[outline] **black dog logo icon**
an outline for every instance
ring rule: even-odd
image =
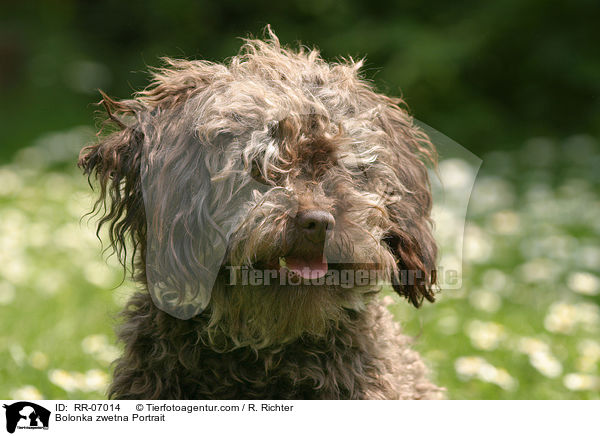
[[[19,428],[26,428],[30,429],[39,428],[48,429],[49,421],[51,412],[43,407],[31,402],[22,401],[7,405],[2,405],[6,410],[6,428],[9,433],[13,433],[20,423]]]

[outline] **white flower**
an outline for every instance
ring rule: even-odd
[[[83,351],[89,354],[93,354],[97,353],[101,350],[108,345],[108,339],[106,335],[100,334],[96,334],[94,335],[90,335],[84,338],[81,343]]]
[[[66,391],[71,392],[78,389],[81,384],[76,375],[62,369],[56,369],[50,371],[48,375],[50,381],[54,384],[60,387]]]
[[[515,198],[513,186],[506,181],[495,177],[487,177],[476,180],[473,191],[469,204],[469,209],[476,214],[502,209],[509,208],[513,205]]]
[[[506,335],[505,329],[502,325],[490,322],[484,322],[476,320],[470,323],[467,327],[467,334],[469,337],[473,346],[482,350],[491,350],[496,349],[502,340],[505,339]]]
[[[457,212],[453,211],[448,207],[441,206],[437,204],[434,204],[431,215],[433,220],[436,224],[434,230],[436,241],[444,245],[452,245],[456,239],[463,234],[464,228],[464,218],[459,217]]]
[[[12,390],[10,394],[11,399],[16,400],[32,400],[32,401],[45,399],[44,398],[40,391],[35,387],[30,385],[26,385],[19,388]]]
[[[500,309],[502,302],[501,298],[499,297],[497,293],[481,290],[472,292],[469,296],[469,300],[472,306],[479,310],[486,311],[484,312],[492,313],[496,312]]]
[[[439,175],[443,186],[443,189],[459,193],[462,193],[471,187],[474,181],[475,173],[472,167],[466,162],[460,159],[447,159],[440,162],[438,168]]]
[[[584,329],[592,332],[596,330],[600,323],[600,309],[597,305],[593,303],[580,303],[576,305],[576,312],[577,320],[584,328]]]
[[[455,362],[455,369],[460,378],[467,380],[472,378],[476,378],[485,382],[496,384],[505,390],[511,391],[517,388],[518,382],[503,368],[497,368],[482,358],[477,356],[466,356],[458,358]]]
[[[100,261],[91,262],[84,267],[84,275],[87,281],[99,287],[103,288],[110,287],[113,283],[115,279],[114,271],[104,262]]]
[[[539,351],[534,353],[530,354],[530,361],[531,365],[535,368],[542,374],[550,378],[554,378],[558,376],[562,373],[562,366],[560,362],[553,355],[548,352]]]
[[[488,235],[483,230],[476,226],[471,224],[466,227],[463,241],[464,247],[463,252],[466,259],[476,263],[484,263],[490,258],[492,251],[492,241]]]
[[[528,355],[529,357],[530,364],[543,375],[550,378],[554,378],[560,375],[563,369],[560,362],[552,353],[550,346],[539,339],[527,337],[523,337],[518,342],[517,347],[518,351]]]
[[[24,255],[20,253],[13,252],[14,257],[11,258],[0,264],[0,275],[4,275],[10,282],[20,285],[25,283],[29,275],[28,267],[32,262],[26,259]]]
[[[91,335],[83,339],[82,344],[82,348],[84,352],[90,354],[95,358],[105,363],[109,363],[115,360],[120,355],[120,351],[117,347],[110,344],[107,337],[101,334]]]
[[[504,390],[511,391],[515,390],[518,384],[516,379],[511,376],[506,369],[502,368],[498,368],[494,378],[493,382],[499,386]]]
[[[575,373],[571,373],[566,375],[563,379],[563,383],[567,389],[575,391],[588,390],[595,390],[600,389],[600,377],[592,375],[587,374]]]
[[[49,378],[51,382],[68,392],[72,392],[77,390],[85,392],[90,392],[95,391],[100,392],[104,392],[108,384],[109,376],[101,370],[96,369],[88,370],[85,374],[78,372],[69,372],[62,369],[56,369],[49,372]]]
[[[512,285],[507,275],[503,272],[497,269],[492,268],[485,271],[482,276],[482,283],[485,283],[486,290],[506,293]]]
[[[575,272],[570,275],[567,280],[567,284],[571,290],[577,293],[590,296],[597,295],[600,291],[600,279],[594,275],[586,272]]]
[[[560,303],[555,303],[551,306],[549,311],[545,318],[544,323],[545,328],[549,331],[557,333],[571,333],[575,327],[576,321],[576,310],[575,306],[567,303],[558,302]]]
[[[517,345],[519,352],[530,355],[540,352],[550,352],[550,348],[549,345],[538,339],[534,338],[526,337],[522,337],[519,341]]]
[[[519,269],[520,274],[524,282],[529,283],[535,283],[553,281],[557,276],[560,271],[560,267],[554,262],[548,259],[540,258],[536,258],[522,265]]]
[[[91,391],[104,392],[108,386],[109,380],[109,376],[104,372],[97,369],[93,369],[86,372],[84,379],[85,383],[81,390],[89,392]]]
[[[46,368],[48,364],[48,359],[47,355],[40,351],[35,351],[30,355],[29,360],[29,364],[34,368],[40,370],[42,370]]]
[[[496,233],[503,235],[510,235],[517,234],[521,227],[521,221],[519,215],[515,212],[510,210],[506,210],[495,213],[492,217],[492,226]]]
[[[478,374],[481,367],[488,363],[483,358],[476,356],[467,356],[458,358],[455,362],[455,369],[458,375],[464,378],[469,378],[474,377]]]
[[[590,303],[585,303],[571,304],[564,302],[555,302],[550,308],[544,320],[544,325],[547,330],[552,332],[568,334],[573,333],[577,327],[581,326],[586,330],[592,332],[596,331],[600,322],[600,310],[597,305]]]
[[[577,347],[580,354],[576,364],[578,369],[583,372],[594,372],[600,359],[600,343],[590,339],[586,339],[579,342],[578,347]]]

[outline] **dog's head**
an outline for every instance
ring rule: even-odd
[[[426,135],[414,125],[401,100],[380,95],[358,74],[362,63],[351,60],[331,64],[321,60],[317,51],[294,51],[282,48],[273,33],[267,41],[247,40],[240,53],[226,65],[200,61],[167,60],[167,67],[154,71],[154,84],[131,100],[115,101],[103,95],[110,122],[119,128],[82,152],[79,163],[89,175],[100,179],[100,204],[106,207],[99,225],[108,224],[111,242],[124,259],[130,247],[139,280],[146,282],[157,306],[176,316],[187,319],[206,309],[213,326],[236,338],[237,343],[267,343],[290,339],[304,333],[320,333],[331,321],[347,315],[348,311],[360,310],[382,282],[391,281],[395,290],[416,306],[434,299],[436,245],[432,236],[430,218],[432,202],[426,166],[435,163],[435,153]]]

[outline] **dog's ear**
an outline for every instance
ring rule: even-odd
[[[431,218],[432,198],[427,167],[436,165],[436,153],[428,137],[414,124],[411,116],[397,104],[402,103],[400,99],[387,99],[388,105],[381,113],[379,120],[388,140],[382,158],[385,162],[386,170],[388,177],[385,186],[386,209],[389,219],[389,229],[384,241],[389,247],[396,259],[397,269],[393,277],[392,284],[395,291],[409,300],[414,306],[419,307],[425,298],[432,303],[435,298],[433,288],[436,283],[436,265],[437,247],[433,236]]]
[[[220,169],[226,167],[226,156],[221,150],[201,141],[194,129],[195,118],[185,116],[183,108],[174,108],[158,116],[143,155],[142,172],[142,187],[147,220],[146,276],[148,287],[154,302],[160,309],[180,319],[189,319],[204,310],[209,303],[211,294],[227,248],[226,214],[232,212],[232,208],[222,209],[235,187],[226,176],[216,182],[213,178]]]
[[[110,241],[124,266],[128,256],[133,263],[141,244],[144,244],[146,224],[140,178],[140,169],[144,136],[140,123],[136,102],[132,100],[117,102],[102,94],[102,102],[109,116],[99,134],[100,139],[97,143],[83,148],[80,154],[78,164],[87,176],[91,186],[92,179],[96,179],[100,186],[99,196],[93,211],[102,213],[98,226],[98,234],[103,226],[107,225]],[[114,131],[107,135],[102,133],[106,127]],[[134,251],[128,255],[127,250],[129,245]]]
[[[103,94],[102,102],[108,114],[107,124],[118,129],[110,135],[102,135],[98,143],[84,148],[80,155],[79,164],[90,179],[96,178],[100,185],[100,195],[94,210],[104,211],[97,228],[108,227],[111,244],[123,262],[130,257],[138,281],[146,283],[154,302],[159,308],[176,317],[187,319],[202,311],[208,303],[215,279],[225,253],[227,220],[235,209],[225,202],[239,186],[232,178],[222,177],[225,181],[213,182],[211,170],[228,167],[227,157],[218,146],[210,147],[198,132],[199,119],[187,105],[202,104],[193,99],[204,91],[222,67],[207,62],[164,59],[167,68],[154,69],[152,84],[131,100],[115,101]],[[127,251],[128,246],[133,248],[132,256]]]
[[[98,226],[98,232],[106,225],[111,244],[123,264],[129,259],[137,280],[146,283],[155,304],[161,309],[179,318],[188,319],[203,310],[207,304],[225,251],[224,236],[216,220],[215,198],[225,193],[216,193],[207,164],[213,158],[194,133],[191,119],[183,115],[184,107],[166,99],[157,99],[161,105],[144,105],[140,99],[115,101],[103,94],[102,102],[108,114],[107,125],[117,130],[107,135],[100,134],[100,142],[82,149],[78,164],[90,178],[99,181],[100,193],[93,211],[102,213]],[[144,94],[149,98],[161,91],[154,88]]]

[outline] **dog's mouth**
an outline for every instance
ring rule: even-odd
[[[329,268],[325,255],[310,256],[304,256],[300,257],[294,256],[279,257],[279,263],[280,267],[286,269],[295,274],[305,279],[317,279],[325,276]]]

